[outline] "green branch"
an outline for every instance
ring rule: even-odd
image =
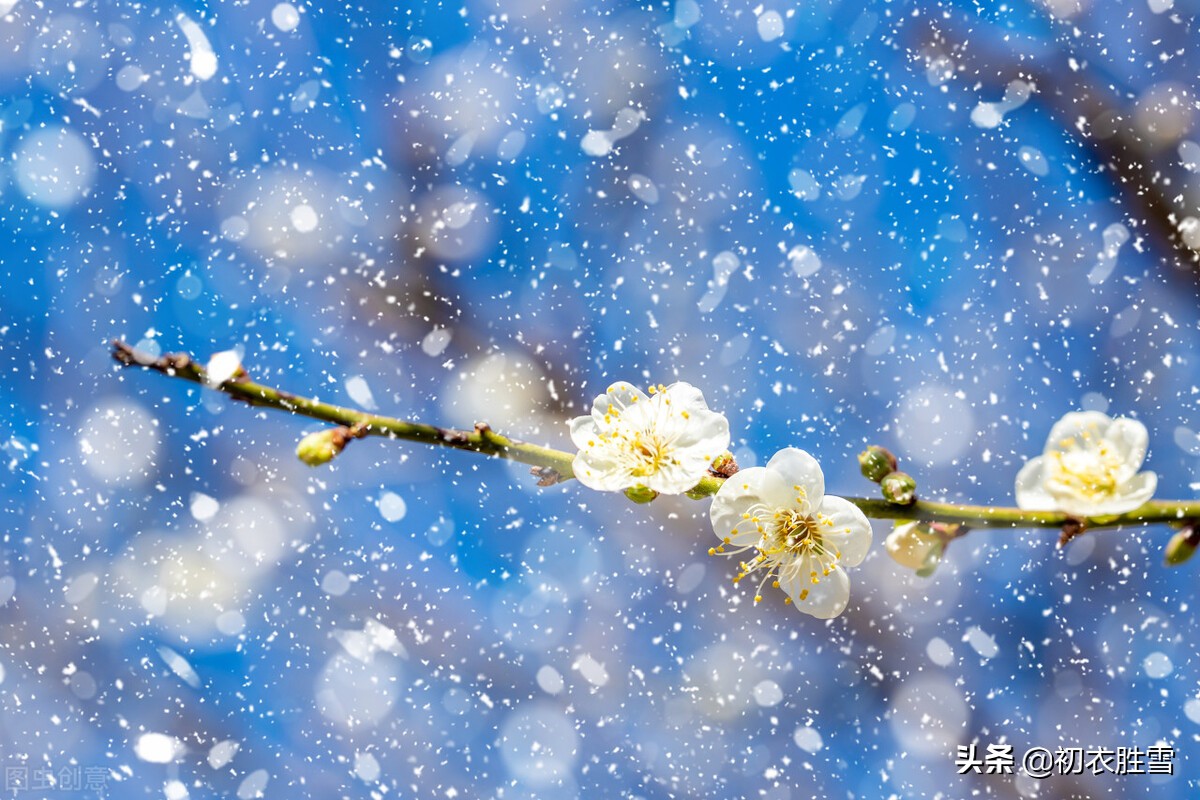
[[[253,406],[274,408],[348,428],[352,437],[377,436],[469,451],[531,465],[542,486],[572,479],[574,454],[517,440],[498,434],[484,423],[478,423],[473,431],[445,428],[355,410],[300,396],[250,381],[243,370],[215,387],[203,367],[186,354],[169,354],[158,358],[136,350],[123,341],[113,341],[113,358],[123,366],[144,368],[207,386]],[[918,500],[905,506],[880,499],[846,497],[870,518],[914,520],[962,524],[972,528],[1046,528],[1066,531],[1179,522],[1200,518],[1200,502],[1153,501],[1125,514],[1080,519],[1058,512],[1027,511],[1016,508],[957,504]],[[713,496],[726,479],[712,474],[703,478],[688,494],[695,498]]]

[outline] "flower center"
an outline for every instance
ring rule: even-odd
[[[757,551],[753,558],[740,564],[739,572],[734,578],[735,584],[753,573],[762,573],[763,577],[755,597],[755,603],[762,602],[761,587],[770,579],[777,588],[782,576],[790,581],[803,580],[815,585],[837,568],[841,553],[826,542],[821,528],[833,526],[832,519],[818,512],[814,514],[801,509],[811,508],[802,487],[795,487],[798,493],[796,500],[800,508],[795,507],[771,509],[760,504],[743,514],[743,518],[757,529],[762,538],[755,545],[746,544],[730,551],[725,548],[732,543],[728,538],[722,546],[710,550],[710,554],[733,555],[748,551]],[[807,600],[809,593],[807,588],[800,591],[797,601]]]
[[[630,472],[633,477],[644,477],[657,473],[662,465],[672,460],[669,454],[669,448],[658,435],[635,433],[629,449],[633,462]]]
[[[797,555],[813,551],[823,551],[823,545],[816,520],[811,516],[794,509],[777,509],[774,515],[774,524],[767,534],[764,552],[775,553],[792,553]]]
[[[1079,497],[1094,500],[1108,499],[1116,495],[1123,480],[1124,463],[1111,444],[1105,440],[1085,434],[1065,444],[1065,448],[1051,453],[1050,464],[1052,468],[1048,487]]]

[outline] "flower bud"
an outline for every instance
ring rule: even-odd
[[[350,438],[350,428],[340,427],[310,433],[301,439],[296,450],[297,457],[304,463],[310,466],[320,466],[329,462],[343,450]]]
[[[730,451],[726,451],[715,458],[709,469],[710,473],[721,477],[728,478],[740,470],[733,455]]]
[[[1165,550],[1165,565],[1170,566],[1178,566],[1189,560],[1200,546],[1200,534],[1195,526],[1187,525],[1175,534],[1168,543]]]
[[[657,498],[659,493],[644,486],[636,486],[625,489],[625,493],[626,497],[635,503],[648,503]]]
[[[925,577],[931,574],[939,564],[945,548],[945,538],[927,523],[921,522],[909,522],[897,525],[891,534],[885,539],[885,548],[889,556],[900,565],[916,571],[918,575]]]
[[[890,472],[880,482],[882,493],[885,499],[889,502],[900,505],[909,505],[915,501],[916,482],[909,474],[901,472]]]
[[[888,449],[879,446],[871,445],[858,456],[862,475],[872,481],[878,483],[886,476],[897,469],[897,459]]]

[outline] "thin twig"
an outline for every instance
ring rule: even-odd
[[[159,357],[140,352],[121,340],[113,341],[113,358],[124,367],[139,367],[207,386],[251,405],[278,409],[349,428],[366,436],[377,436],[475,452],[531,465],[540,485],[546,486],[573,479],[573,453],[510,439],[481,422],[471,431],[439,427],[345,408],[286,392],[251,381],[243,371],[215,387],[203,367],[187,354],[169,354]],[[1089,530],[1179,522],[1200,517],[1200,501],[1151,501],[1132,511],[1120,515],[1080,518],[1057,512],[1028,511],[1009,507],[968,505],[921,500],[901,506],[882,499],[846,497],[870,518],[964,524],[972,528],[1028,529],[1033,528],[1063,529],[1067,525],[1080,525]],[[737,480],[736,472],[727,479],[714,475],[705,476],[687,495],[696,498],[714,496],[726,479]]]

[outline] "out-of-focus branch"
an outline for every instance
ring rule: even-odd
[[[1028,81],[1036,87],[1035,100],[1044,106],[1055,121],[1085,149],[1125,202],[1141,213],[1130,213],[1131,224],[1143,222],[1149,234],[1146,238],[1167,258],[1173,257],[1192,266],[1192,276],[1200,281],[1200,251],[1185,236],[1184,221],[1196,215],[1180,186],[1184,178],[1183,171],[1163,154],[1174,154],[1175,148],[1153,138],[1138,125],[1129,98],[1096,76],[1096,68],[1058,48],[1006,35],[1004,47],[988,42],[988,37],[957,31],[952,23],[942,20],[914,34],[913,51],[928,63],[947,58],[953,63],[955,76],[1000,94],[1013,78]]]

